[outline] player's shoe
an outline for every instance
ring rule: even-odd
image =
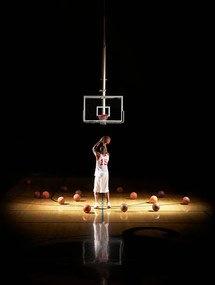
[[[109,201],[107,204],[107,208],[111,208],[111,203]]]
[[[94,209],[98,209],[99,207],[99,203],[95,203],[94,205]]]

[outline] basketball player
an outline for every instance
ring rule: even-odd
[[[104,141],[104,137],[103,137],[93,146],[92,151],[96,158],[96,163],[94,175],[94,188],[93,188],[95,203],[94,208],[97,209],[99,208],[99,201],[98,203],[99,194],[104,193],[106,197],[107,204],[107,208],[111,208],[109,193],[109,173],[108,166],[109,158],[110,156],[108,152],[106,143]]]

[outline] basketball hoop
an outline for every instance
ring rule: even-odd
[[[99,114],[98,116],[100,123],[100,125],[106,125],[106,122],[108,118],[108,114]]]

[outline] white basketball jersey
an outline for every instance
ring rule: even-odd
[[[108,172],[108,166],[109,158],[109,154],[107,153],[106,155],[100,154],[99,159],[96,160],[95,175],[96,176],[98,176],[107,172]]]

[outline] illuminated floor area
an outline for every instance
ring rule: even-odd
[[[8,191],[1,202],[1,238],[6,250],[3,256],[5,269],[9,267],[12,273],[9,277],[5,270],[8,282],[14,279],[31,284],[110,284],[187,284],[193,281],[208,281],[210,276],[210,269],[211,265],[207,255],[212,251],[212,223],[213,209],[210,201],[186,190],[186,194],[191,199],[188,204],[183,204],[183,191],[177,193],[168,185],[150,182],[119,179],[112,179],[110,188],[112,209],[107,209],[104,197],[100,195],[100,209],[93,210],[92,178],[78,177],[46,177],[34,176],[23,180]],[[159,208],[156,212],[150,200],[151,195],[157,196]],[[81,201],[74,201],[74,195],[77,190],[81,191]],[[35,197],[35,193],[43,194],[46,190],[50,195],[46,197]],[[85,213],[83,207],[87,204],[91,205],[90,213]],[[120,207],[122,203],[126,203],[128,207],[127,211],[123,212]],[[130,199],[130,192],[137,192],[137,199]],[[62,205],[58,201],[58,197],[64,197],[65,201]]]

